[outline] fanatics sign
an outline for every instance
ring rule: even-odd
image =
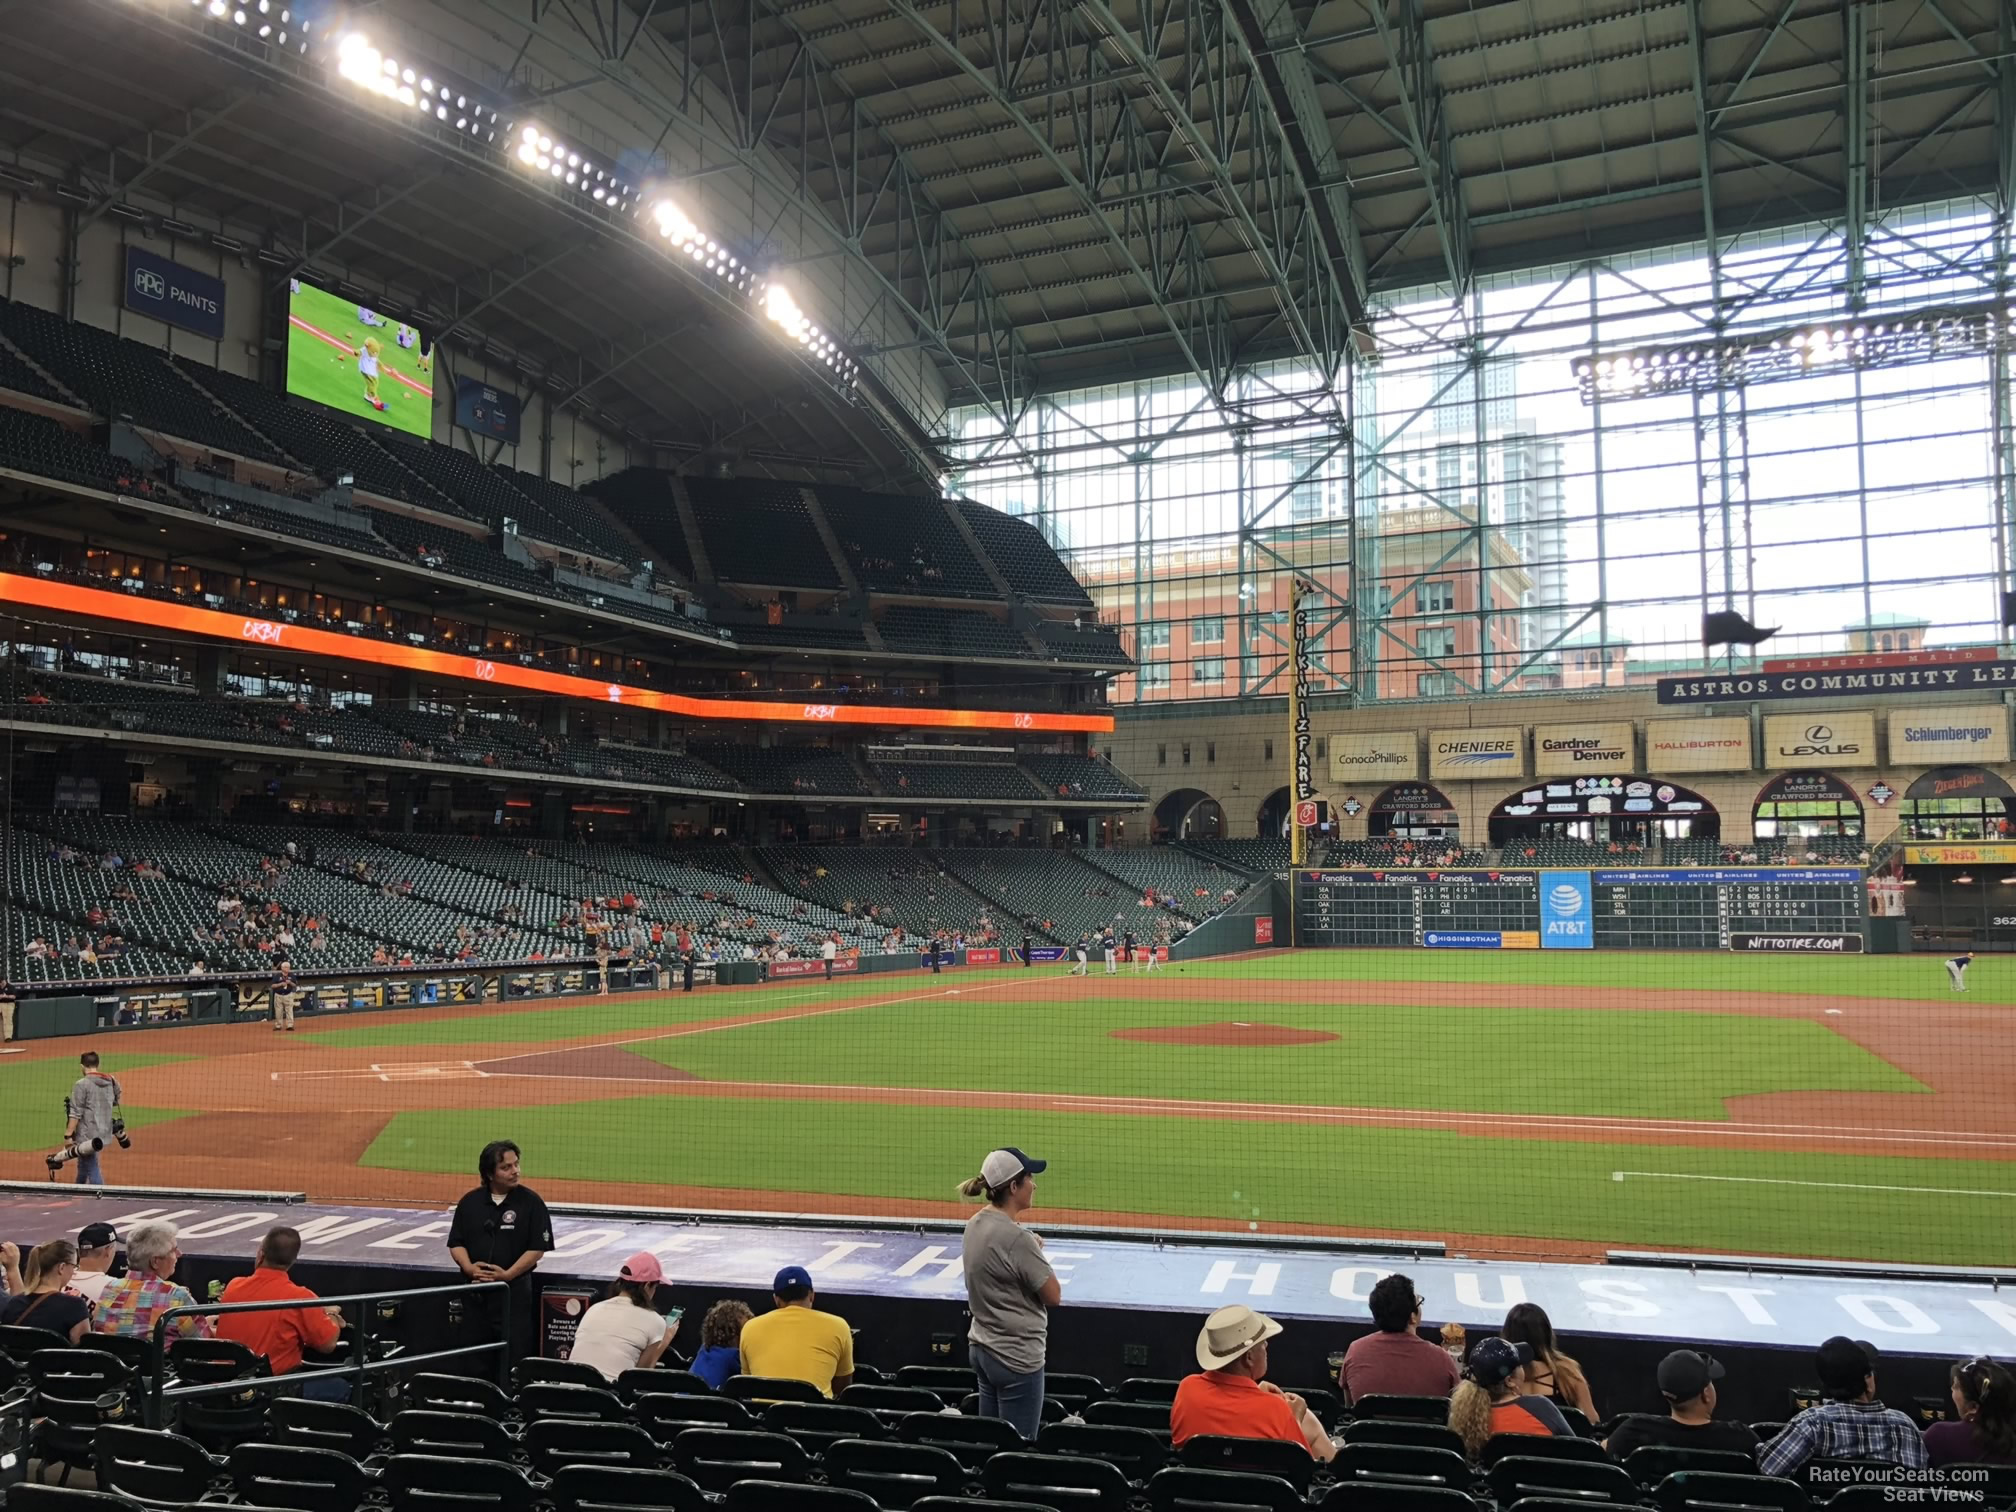
[[[1656,700],[1663,705],[1703,704],[1765,699],[1836,698],[1846,695],[1889,695],[1915,693],[1999,691],[2016,687],[2016,660],[1940,662],[1906,668],[1740,673],[1659,679]]]

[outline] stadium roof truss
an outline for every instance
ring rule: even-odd
[[[489,94],[506,118],[537,119],[688,202],[696,220],[760,272],[790,280],[804,309],[863,363],[858,393],[827,382],[734,301],[668,261],[634,226],[561,197],[476,141],[376,110],[307,58],[276,57],[174,0],[80,0],[13,27],[0,71],[0,154],[66,190],[75,227],[140,204],[445,315],[453,331],[561,400],[667,453],[796,475],[843,467],[868,481],[938,473],[948,412],[982,405],[1010,436],[1035,397],[1143,375],[1195,374],[1228,424],[1248,417],[1234,373],[1264,360],[1297,359],[1348,425],[1347,366],[1370,345],[1371,317],[1402,291],[1445,290],[1455,311],[1492,275],[1696,241],[1711,254],[1762,228],[1812,222],[1846,234],[1845,303],[1863,296],[1865,231],[1902,206],[1975,195],[2016,213],[2016,23],[2005,0],[685,0],[452,0],[349,7],[346,16]],[[1754,304],[1776,291],[1720,285],[1716,303]]]

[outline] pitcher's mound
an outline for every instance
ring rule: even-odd
[[[1250,1022],[1221,1022],[1199,1025],[1133,1028],[1112,1031],[1112,1037],[1148,1043],[1205,1046],[1263,1047],[1309,1045],[1335,1041],[1337,1036],[1329,1032]]]

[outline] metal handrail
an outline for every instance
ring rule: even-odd
[[[348,1365],[316,1368],[314,1377],[339,1376],[359,1382],[371,1372],[405,1369],[495,1352],[498,1385],[506,1386],[511,1342],[510,1282],[485,1281],[297,1300],[289,1299],[234,1303],[209,1303],[171,1308],[154,1319],[151,1335],[152,1364],[145,1417],[147,1427],[161,1428],[165,1399],[189,1400],[241,1394],[249,1390],[265,1390],[299,1383],[299,1373],[261,1377],[247,1377],[202,1385],[166,1386],[167,1330],[178,1318],[363,1305]],[[504,1297],[500,1335],[498,1340],[383,1360],[367,1360],[366,1352],[370,1337],[363,1323],[370,1305],[387,1300],[414,1300],[438,1296],[480,1297],[488,1293]]]

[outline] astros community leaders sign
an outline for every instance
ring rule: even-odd
[[[1431,779],[1492,779],[1502,776],[1524,776],[1524,729],[1519,726],[1480,729],[1434,731],[1429,734],[1429,775]]]
[[[2000,660],[1858,670],[1753,672],[1660,679],[1656,687],[1659,704],[1702,704],[1751,699],[1785,699],[1938,692],[1974,692],[2016,688],[2016,661]]]

